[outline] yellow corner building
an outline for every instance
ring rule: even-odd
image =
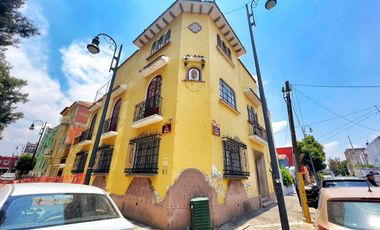
[[[162,229],[184,229],[191,224],[190,199],[197,197],[208,197],[212,226],[216,227],[244,213],[261,208],[275,199],[263,115],[256,82],[238,58],[247,52],[214,1],[177,0],[132,42],[139,48],[118,68],[115,84],[94,166],[91,184],[102,188],[109,192],[125,216]],[[86,172],[98,126],[104,101],[104,97],[92,104],[87,128],[77,139],[77,144],[72,147],[62,175],[67,175]]]

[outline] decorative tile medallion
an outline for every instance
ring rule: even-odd
[[[197,33],[201,31],[202,29],[201,25],[195,22],[191,23],[188,27],[193,33]]]

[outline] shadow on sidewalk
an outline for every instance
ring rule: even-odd
[[[237,217],[235,220],[229,222],[222,225],[218,228],[215,229],[222,230],[228,230],[235,229],[239,228],[243,229],[245,228],[240,228],[245,224],[249,225],[248,224],[248,222],[253,218],[257,217],[270,210],[276,207],[277,206],[277,202],[274,202],[274,203],[270,205],[267,207],[256,210]]]

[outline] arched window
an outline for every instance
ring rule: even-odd
[[[230,60],[231,58],[231,52],[229,48],[227,48],[227,55]]]
[[[156,48],[157,42],[155,42],[157,41],[153,42],[151,49],[151,53],[153,54],[156,50]]]
[[[113,110],[111,118],[109,131],[115,131],[117,130],[117,126],[119,115],[121,104],[121,99],[119,99],[115,104]]]
[[[171,29],[170,29],[166,32],[165,37],[165,43],[164,41],[165,44],[170,41],[171,33]]]
[[[187,74],[187,80],[196,81],[201,81],[201,73],[199,69],[194,67],[192,67],[188,69]]]
[[[88,134],[88,138],[91,138],[93,133],[97,117],[97,116],[96,112],[92,118],[90,125]]]
[[[163,45],[164,39],[163,34],[159,39],[157,43],[157,45],[156,50],[160,49]]]
[[[217,35],[217,45],[222,48],[222,42],[220,37],[218,33]]]
[[[222,48],[224,53],[227,54],[227,48],[224,42],[222,42]]]
[[[160,109],[161,97],[161,91],[162,77],[159,75],[152,79],[148,87],[145,105],[144,117],[147,117],[154,114],[159,114]]]

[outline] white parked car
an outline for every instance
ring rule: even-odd
[[[348,229],[375,230],[379,229],[380,217],[380,188],[376,187],[370,187],[346,187],[326,188],[322,188],[320,194],[318,207],[316,215],[315,228],[317,230],[343,230]]]
[[[16,179],[16,177],[15,173],[5,173],[0,176],[0,181],[3,182],[10,182]]]
[[[37,229],[42,228],[46,230],[81,229],[79,230],[94,229],[116,229],[133,229],[133,225],[123,217],[115,204],[105,191],[96,187],[76,184],[56,183],[26,183],[22,184],[8,184],[3,186],[0,190],[0,229],[4,230],[13,229]]]

